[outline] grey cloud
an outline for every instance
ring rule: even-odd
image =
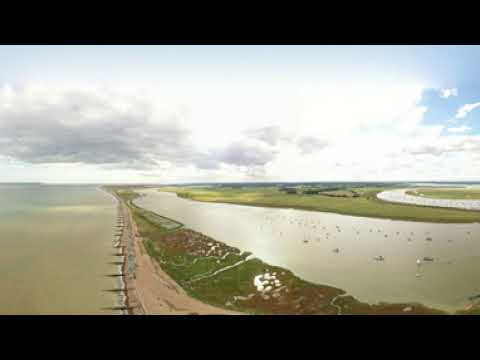
[[[183,163],[189,162],[193,150],[188,141],[189,131],[180,127],[174,114],[158,122],[152,122],[150,104],[132,100],[127,101],[125,109],[116,107],[110,104],[109,99],[78,91],[65,93],[56,103],[31,103],[27,101],[9,108],[3,107],[0,111],[0,155],[8,156],[28,163],[48,163],[71,162],[108,165],[138,169],[154,168],[159,160],[165,160]]]
[[[277,153],[273,148],[265,146],[236,142],[225,147],[213,150],[205,154],[196,154],[194,157],[194,162],[197,167],[203,169],[218,169],[221,164],[233,165],[247,167],[254,167],[263,166],[274,159]]]
[[[264,148],[262,147],[239,143],[234,143],[222,150],[219,155],[219,160],[224,163],[242,166],[249,166],[264,165],[274,159],[276,152],[270,149]]]
[[[154,116],[151,103],[136,98],[116,97],[106,92],[101,94],[80,90],[57,93],[55,97],[29,96],[18,92],[15,96],[15,101],[7,106],[0,106],[0,155],[29,163],[76,163],[95,164],[107,169],[130,169],[145,171],[162,168],[161,163],[166,161],[179,167],[193,165],[200,169],[214,170],[225,164],[249,168],[251,173],[261,177],[263,167],[277,156],[276,146],[281,142],[296,144],[303,153],[310,153],[326,146],[325,142],[314,137],[296,137],[282,134],[280,127],[272,126],[249,130],[244,133],[244,139],[214,151],[201,151],[192,144],[189,130],[180,126],[182,116],[188,109],[181,107],[177,113],[163,115],[160,119]],[[0,105],[4,105],[0,98]]]
[[[328,146],[328,142],[319,138],[311,136],[303,136],[299,138],[298,138],[296,143],[302,154],[309,154],[323,149]]]
[[[441,148],[436,146],[427,145],[416,149],[407,151],[412,155],[427,155],[439,156],[446,152],[449,152],[448,149]]]
[[[251,179],[260,180],[267,180],[271,179],[271,177],[267,175],[266,171],[265,166],[251,166],[253,167],[248,167],[245,173],[246,176]]]
[[[209,154],[199,154],[195,156],[195,158],[194,162],[197,168],[202,169],[209,170],[213,170],[218,169],[221,161],[221,159],[217,158],[215,154],[213,152]]]
[[[288,144],[295,143],[302,154],[309,154],[325,148],[328,144],[325,140],[312,136],[306,136],[296,137],[292,135],[284,134],[278,126],[270,126],[261,128],[247,130],[244,134],[249,138],[261,141],[271,146],[276,146],[281,141]]]
[[[276,126],[270,126],[266,127],[254,129],[250,129],[245,131],[245,135],[250,138],[262,141],[269,145],[274,146],[278,144],[282,137],[280,128]]]
[[[405,153],[406,152],[412,155],[431,155],[437,157],[449,153],[461,152],[466,151],[476,152],[480,152],[480,143],[472,139],[466,139],[456,143],[443,146],[433,145],[426,145],[412,149],[405,149]]]

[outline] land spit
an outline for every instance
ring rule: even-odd
[[[234,314],[242,313],[269,314],[403,314],[405,308],[410,309],[407,314],[440,314],[444,312],[411,302],[369,304],[361,302],[346,294],[344,290],[327,285],[314,284],[303,280],[285,268],[268,264],[246,252],[198,232],[184,227],[182,223],[136,205],[132,202],[143,195],[117,187],[117,195],[129,214],[125,221],[132,225],[134,236],[132,241],[136,259],[135,275],[133,280],[135,292],[144,312],[148,314]]]
[[[138,231],[130,210],[126,203],[113,191],[108,191],[117,199],[119,206],[119,216],[123,218],[123,231],[120,237],[120,242],[124,250],[123,263],[121,267],[122,279],[122,287],[126,298],[121,306],[124,313],[134,315],[210,315],[241,314],[241,313],[215,307],[201,302],[191,297],[167,274],[162,270],[155,260],[148,255]]]
[[[192,261],[197,257],[189,257],[190,249],[186,247],[186,256],[177,255],[180,244],[185,236],[180,233],[171,243],[177,247],[168,252],[168,237],[154,235],[155,228],[151,228],[137,213],[139,207],[182,223],[187,228],[244,251],[250,251],[270,267],[274,264],[290,270],[298,277],[314,284],[325,284],[343,289],[359,300],[371,304],[382,302],[399,303],[415,301],[449,312],[455,312],[469,305],[468,297],[479,293],[475,280],[476,257],[480,254],[480,244],[475,240],[480,224],[434,224],[422,222],[397,221],[340,215],[323,212],[313,212],[291,209],[275,209],[227,204],[207,203],[181,198],[174,194],[150,190],[138,190],[139,197],[133,199],[134,193],[118,194],[123,198],[130,198],[137,207],[132,209],[140,231],[145,234],[145,245],[149,252],[172,277],[195,298],[215,301],[216,306],[232,303],[232,296],[248,296],[254,290],[227,281],[226,276],[246,279],[247,270],[253,266],[250,261],[223,276],[210,278],[200,291],[190,289],[189,279],[193,274],[205,272],[205,265],[220,268],[238,261],[235,257],[228,257],[226,261],[217,256],[215,260],[221,260],[218,266],[200,258],[196,266]],[[252,280],[265,269],[258,268],[258,272],[249,272]],[[216,290],[220,285],[224,286],[227,296]],[[344,298],[339,298],[334,305],[344,304]],[[195,240],[192,244],[198,247],[203,239]],[[280,310],[272,304],[266,311]],[[152,244],[158,245],[159,252],[152,251]],[[424,261],[427,256],[435,261]],[[294,313],[304,312],[303,307]],[[242,301],[240,312],[246,304]],[[317,307],[319,313],[326,311]],[[345,314],[353,312],[346,309]],[[420,259],[420,266],[415,262]]]

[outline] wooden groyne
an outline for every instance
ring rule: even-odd
[[[112,261],[114,262],[109,262],[109,264],[114,265],[122,266],[124,262],[122,261]]]
[[[120,273],[104,275],[104,276],[121,279],[122,284],[120,288],[104,290],[109,292],[118,294],[122,304],[108,309],[113,310],[121,311],[125,314],[145,314],[143,307],[137,298],[134,284],[135,274],[135,256],[134,243],[135,235],[129,210],[123,200],[112,190],[107,190],[118,202],[118,208],[117,223],[113,226],[114,232],[112,243],[112,247],[119,250],[111,255],[117,257],[122,257],[121,261],[114,261],[110,262],[111,265],[120,266]]]
[[[129,291],[133,291],[135,289],[131,288],[120,288],[116,289],[107,289],[102,291],[109,292],[120,293]]]
[[[126,276],[126,274],[122,272],[123,273],[113,274],[108,274],[104,276],[111,277],[122,277]]]
[[[113,307],[103,308],[103,310],[116,311],[124,311],[128,313],[129,314],[133,314],[133,310],[137,308],[136,306],[117,306]]]

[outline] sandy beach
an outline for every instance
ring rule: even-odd
[[[162,270],[158,263],[147,254],[132,217],[129,209],[123,201],[113,194],[119,203],[119,216],[124,218],[124,230],[120,239],[121,246],[124,246],[125,261],[122,267],[123,278],[126,286],[126,305],[129,314],[142,315],[231,315],[240,313],[218,308],[201,302],[191,297],[166,273]]]

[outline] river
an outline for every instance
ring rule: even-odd
[[[199,202],[178,197],[172,193],[159,192],[154,189],[138,190],[145,195],[134,202],[140,206],[181,222],[190,228],[245,251],[250,251],[257,257],[268,263],[285,267],[307,280],[342,288],[359,300],[374,303],[381,301],[394,302],[418,302],[448,311],[453,311],[467,306],[469,296],[480,294],[480,224],[439,224],[356,217],[337,214],[289,209],[267,208],[227,204]],[[424,257],[433,258],[433,261],[424,261]],[[385,260],[376,260],[380,255]]]
[[[436,199],[427,197],[411,195],[407,194],[407,191],[412,189],[396,189],[394,190],[389,190],[383,191],[377,194],[378,198],[384,201],[393,202],[403,203],[415,205],[430,206],[436,207],[453,208],[480,211],[480,200],[439,199]]]

